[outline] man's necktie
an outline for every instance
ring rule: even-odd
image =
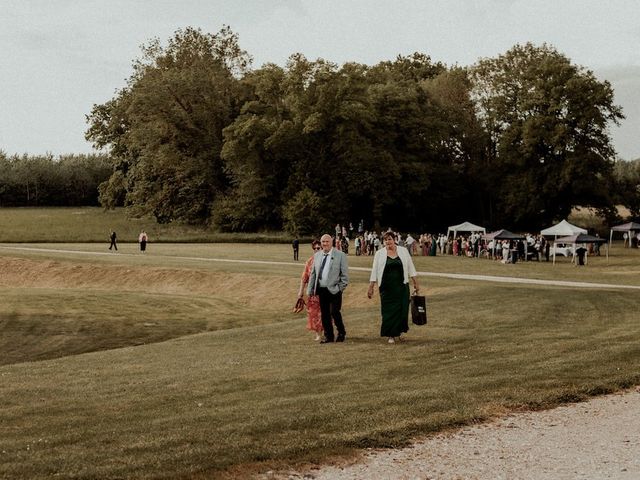
[[[324,268],[327,260],[328,254],[329,253],[325,253],[322,255],[324,255],[319,272],[318,276],[318,280],[319,282],[322,277]]]

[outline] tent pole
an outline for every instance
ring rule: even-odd
[[[610,239],[609,244],[611,244],[612,240],[613,230],[612,228],[610,231]],[[608,253],[608,248],[607,251]]]
[[[586,248],[587,244],[584,244],[586,250],[584,259],[585,263],[585,265],[588,265],[588,249]]]

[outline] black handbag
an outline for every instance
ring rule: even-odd
[[[427,324],[426,297],[419,295],[411,295],[411,309],[412,323],[416,325],[423,325]]]

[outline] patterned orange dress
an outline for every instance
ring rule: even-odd
[[[323,331],[320,308],[319,297],[318,295],[309,295],[306,305],[307,311],[307,329],[319,333]],[[312,267],[313,269],[314,256],[312,255],[307,261],[302,276],[302,281],[305,286],[308,284]]]

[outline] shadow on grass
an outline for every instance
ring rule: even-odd
[[[422,337],[401,337],[401,341],[397,341],[393,344],[388,344],[388,337],[384,337],[371,335],[351,335],[347,334],[344,345],[378,345],[387,346],[390,348],[406,346],[412,346],[433,344],[434,340]],[[341,346],[341,342],[336,342],[332,345]],[[320,345],[329,348],[332,344]]]

